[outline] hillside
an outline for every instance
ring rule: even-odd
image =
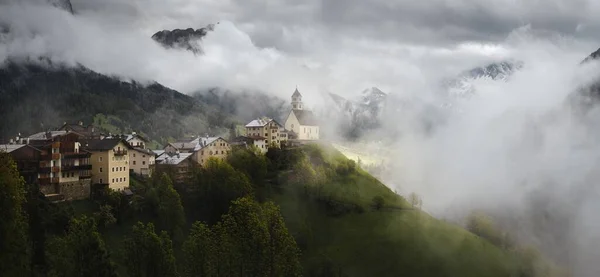
[[[281,171],[279,188],[271,190],[268,197],[280,205],[282,214],[290,231],[296,239],[302,251],[302,260],[306,276],[489,276],[538,276],[526,274],[527,270],[519,253],[500,248],[458,226],[434,218],[413,207],[403,198],[397,195],[372,176],[356,167],[339,152],[326,145],[322,150],[311,146],[304,150],[316,172],[328,172],[325,182],[307,190],[305,182],[294,182],[299,170]],[[377,208],[375,197],[383,198],[381,208]]]
[[[187,135],[191,132],[196,135],[208,132],[217,135],[226,133],[232,122],[232,116],[197,99],[155,83],[146,86],[135,82],[126,82],[114,77],[103,75],[82,67],[69,68],[58,65],[49,66],[30,63],[24,64],[10,62],[0,68],[0,115],[3,119],[0,125],[0,139],[5,140],[20,133],[27,134],[58,127],[65,121],[72,122],[82,121],[86,124],[101,121],[104,131],[122,132],[137,131],[163,143],[168,139]]]

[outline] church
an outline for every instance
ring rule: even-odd
[[[320,132],[318,122],[312,111],[304,109],[304,105],[302,101],[302,96],[296,87],[296,89],[291,98],[291,102],[292,108],[285,122],[284,127],[289,133],[288,135],[290,139],[305,140],[303,141],[312,140],[319,140],[319,136]]]

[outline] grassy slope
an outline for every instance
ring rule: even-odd
[[[301,188],[289,185],[282,185],[279,189],[267,190],[262,193],[279,205],[288,227],[302,249],[302,263],[306,272],[305,276],[315,276],[315,270],[324,268],[324,264],[328,264],[336,274],[327,273],[316,276],[512,276],[514,268],[513,258],[500,249],[457,226],[435,219],[424,213],[412,209],[406,201],[367,173],[359,169],[345,176],[336,176],[324,189],[340,201],[358,204],[366,208],[363,213],[354,212],[340,216],[328,216],[317,202],[304,196]],[[104,234],[107,247],[120,267],[118,272],[125,274],[124,268],[119,262],[119,253],[113,249],[120,249],[122,240],[130,231],[132,224],[138,220],[147,222],[153,219],[142,216],[111,227]],[[78,214],[92,214],[97,208],[92,201],[79,201],[72,203]],[[333,164],[346,159],[342,154],[329,148],[326,152],[326,162]],[[380,211],[376,211],[370,207],[373,196],[382,196],[385,200],[385,207]],[[178,243],[174,244],[178,261],[182,260]],[[287,172],[280,172],[284,179]]]
[[[316,203],[303,197],[298,188],[291,186],[285,186],[278,192],[271,194],[271,198],[280,206],[288,227],[303,248],[303,263],[308,273],[328,259],[335,270],[347,276],[510,276],[514,269],[513,259],[507,253],[457,226],[436,219],[418,210],[412,210],[404,199],[398,196],[377,180],[360,169],[346,176],[341,178],[328,185],[337,190],[336,196],[338,200],[358,203],[367,207],[364,213],[352,213],[335,217],[325,215]],[[368,206],[372,198],[378,195],[386,198],[386,208],[376,211]],[[339,151],[328,149],[327,154],[329,163],[335,163],[345,159]]]

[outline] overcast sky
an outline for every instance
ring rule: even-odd
[[[45,55],[72,63],[77,62],[102,73],[115,74],[128,78],[154,80],[186,93],[210,86],[259,89],[284,96],[297,85],[309,95],[330,91],[342,94],[355,94],[369,87],[376,86],[389,93],[403,93],[407,91],[424,89],[437,79],[450,76],[475,66],[508,58],[527,59],[544,44],[543,51],[553,51],[568,56],[575,62],[600,47],[600,40],[594,37],[600,30],[599,4],[591,0],[552,1],[476,0],[386,1],[330,0],[326,1],[254,0],[108,0],[99,1],[71,0],[76,16],[58,10],[23,4],[44,2],[50,0],[1,0],[0,23],[13,29],[5,45],[0,46],[0,57]],[[203,57],[161,48],[149,38],[155,31],[178,28],[199,28],[218,21],[217,29],[202,42],[207,54]]]

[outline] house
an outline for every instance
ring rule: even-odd
[[[284,127],[276,121],[272,119],[264,117],[265,118],[256,119],[245,125],[247,137],[260,139],[261,138],[265,138],[267,147],[264,149],[266,149],[270,146],[280,147],[287,139],[287,135],[282,135],[283,130],[284,132]]]
[[[193,168],[198,164],[192,160],[193,153],[173,153],[165,152],[160,155],[156,157],[155,172],[164,172],[168,174],[172,178],[174,183],[179,184],[183,183],[188,180],[192,173]]]
[[[133,148],[125,140],[117,138],[111,138],[113,139],[93,140],[86,140],[82,143],[85,150],[91,152],[91,162],[93,170],[92,175],[92,183],[95,184],[107,185],[111,189],[119,191],[129,187],[129,174],[130,170],[129,153]]]
[[[288,115],[284,125],[286,130],[293,133],[292,135],[288,134],[289,139],[301,140],[302,141],[319,140],[319,127],[318,120],[311,111],[304,109],[304,105],[302,101],[302,96],[297,88],[292,95],[292,109]]]
[[[131,134],[112,135],[106,138],[114,138],[121,139],[127,142],[132,148],[129,152],[129,159],[130,163],[129,166],[131,172],[142,176],[149,177],[151,176],[151,170],[155,162],[156,155],[151,151],[146,148],[149,140],[133,131]]]
[[[261,151],[261,153],[265,153],[269,150],[268,149],[267,139],[263,137],[254,137],[242,136],[238,136],[231,141],[231,146],[236,146],[248,148],[252,146]]]
[[[15,162],[18,170],[20,174],[24,179],[27,184],[33,184],[38,182],[39,172],[40,166],[41,154],[42,150],[39,149],[27,144],[15,144],[13,141],[13,144],[4,144],[0,145],[0,152],[4,152],[9,154]]]
[[[190,141],[181,141],[168,144],[164,149],[164,152],[172,155],[178,153],[193,153],[192,160],[198,164],[205,165],[208,160],[208,158],[213,157],[221,159],[225,159],[231,151],[231,145],[224,139],[220,137],[211,137],[207,136],[205,137],[198,137]]]
[[[82,121],[80,121],[76,123],[70,123],[64,122],[63,125],[56,131],[63,131],[72,132],[77,134],[80,135],[80,138],[85,139],[102,139],[103,137],[101,133],[92,125],[84,125]]]
[[[155,156],[154,152],[150,151],[150,150],[138,147],[133,147],[129,152],[129,162],[130,160],[129,167],[131,172],[145,177],[150,177],[152,174],[152,169],[155,163]]]
[[[133,147],[137,147],[139,148],[146,149],[147,145],[150,141],[146,138],[135,132],[130,133],[132,134],[128,134],[114,135],[106,138],[119,138],[123,139]]]
[[[90,158],[91,154],[81,149],[80,135],[72,132],[62,131],[50,131],[35,134],[25,138],[17,138],[12,145],[2,146],[13,158],[17,162],[17,167],[27,183],[38,183],[40,191],[50,199],[59,200],[72,200],[85,199],[90,196],[91,172]]]

